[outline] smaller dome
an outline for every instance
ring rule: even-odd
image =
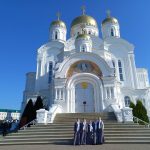
[[[55,26],[59,26],[65,28],[66,28],[66,26],[64,22],[60,20],[55,20],[57,21],[53,21],[50,26],[50,27]]]
[[[90,40],[90,36],[86,34],[80,34],[75,38],[78,39],[83,39]]]
[[[110,23],[117,24],[118,22],[118,20],[116,18],[112,17],[107,17],[107,18],[103,20],[102,25],[107,24],[105,23]]]

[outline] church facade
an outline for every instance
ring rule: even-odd
[[[49,42],[41,46],[37,51],[37,68],[36,72],[29,72],[26,76],[26,85],[23,98],[22,109],[23,110],[26,104],[29,99],[35,100],[38,95],[39,95],[43,98],[45,107],[50,111],[46,112],[52,115],[56,113],[73,113],[114,111],[118,111],[124,108],[128,108],[131,101],[135,104],[138,99],[140,99],[147,109],[149,117],[150,115],[150,93],[148,71],[144,68],[137,68],[135,63],[134,52],[134,46],[130,43],[121,37],[120,28],[118,20],[108,14],[101,24],[101,29],[99,29],[96,21],[93,17],[86,15],[83,11],[82,15],[77,17],[72,21],[71,26],[70,37],[66,40],[67,28],[64,22],[58,18],[58,20],[52,22],[50,26],[49,38]],[[102,33],[102,37],[99,36],[100,32]]]

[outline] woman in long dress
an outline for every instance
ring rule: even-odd
[[[74,143],[72,144],[76,145],[80,145],[80,129],[81,131],[80,127],[81,129],[80,125],[81,127],[80,119],[76,119],[78,120],[74,123]]]

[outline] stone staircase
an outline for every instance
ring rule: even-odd
[[[133,123],[117,123],[114,113],[72,113],[64,114],[66,113],[63,114],[57,114],[55,118],[54,123],[45,125],[41,124],[38,124],[29,128],[25,130],[20,130],[16,133],[8,134],[5,138],[1,138],[0,146],[1,145],[17,145],[38,144],[72,144],[73,142],[73,126],[76,119],[76,118],[80,118],[82,121],[82,118],[86,118],[88,122],[90,120],[96,120],[100,115],[105,125],[105,131],[104,129],[105,137],[105,143],[111,144],[114,143],[144,143],[150,143],[150,128],[145,128],[144,126],[135,124]]]

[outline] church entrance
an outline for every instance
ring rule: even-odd
[[[75,87],[75,112],[79,112],[81,113],[86,112],[84,113],[89,112],[95,112],[94,99],[94,88],[92,84],[90,83],[84,82],[80,82],[82,83],[78,83]]]

